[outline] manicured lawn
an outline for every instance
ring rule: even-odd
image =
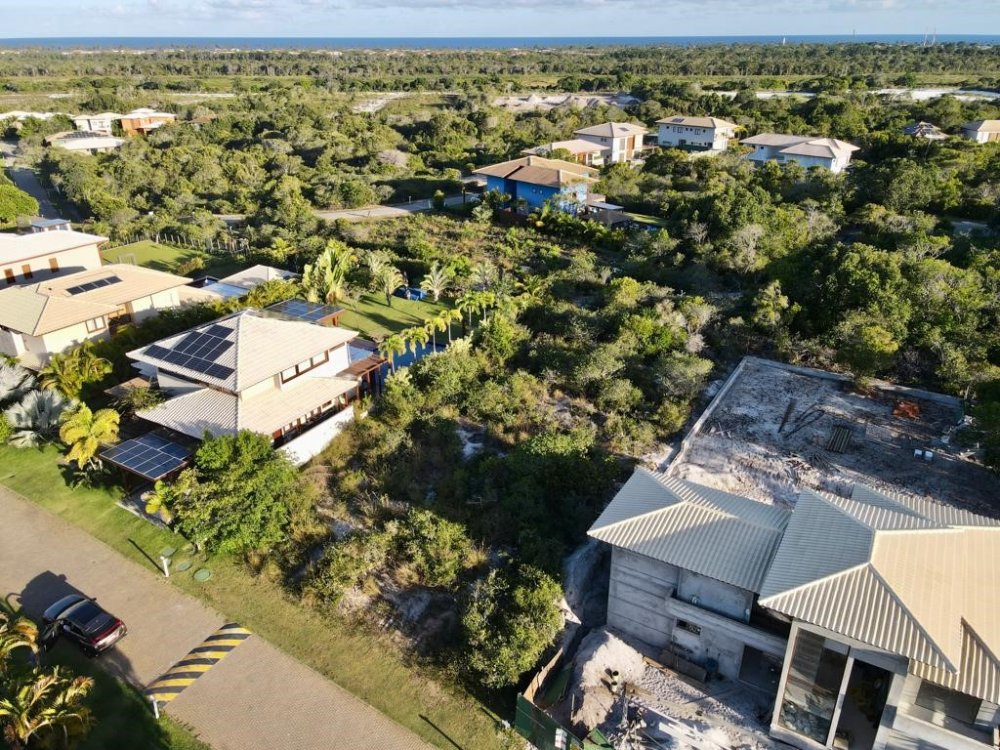
[[[432,679],[420,667],[407,663],[404,655],[386,638],[359,630],[342,621],[324,617],[287,594],[279,584],[264,577],[252,577],[240,563],[226,558],[215,558],[206,563],[213,573],[212,580],[200,585],[188,574],[172,574],[169,582],[198,597],[233,621],[240,622],[278,647],[328,677],[435,745],[452,750],[456,747],[440,733],[446,733],[462,750],[492,750],[506,746],[493,718],[481,703]],[[52,446],[37,450],[0,446],[0,482],[55,514],[87,531],[133,561],[154,569],[141,550],[153,557],[163,546],[177,546],[179,537],[141,520],[116,506],[114,491],[68,487],[59,469],[60,452]]]
[[[130,685],[113,677],[101,669],[98,662],[85,657],[73,646],[63,641],[44,657],[44,664],[65,666],[77,675],[88,675],[96,680],[87,702],[96,719],[96,724],[78,750],[101,750],[108,748],[126,746],[135,750],[210,750],[209,746],[201,742],[182,725],[163,713],[159,722],[155,719],[148,702]]]
[[[195,258],[204,258],[205,268],[193,273],[194,276],[208,275],[218,277],[226,276],[244,268],[246,264],[234,258],[210,255],[199,250],[187,248],[183,249],[156,243],[152,241],[144,240],[132,244],[116,247],[102,251],[102,257],[106,263],[115,263],[122,256],[133,256],[137,265],[174,273],[179,265]]]
[[[344,304],[345,311],[339,321],[339,325],[346,328],[360,331],[365,336],[379,338],[415,326],[423,325],[427,320],[436,316],[445,305],[393,297],[391,306],[386,305],[385,296],[378,294],[363,294],[357,300]]]

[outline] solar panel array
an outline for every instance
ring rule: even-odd
[[[310,302],[298,299],[292,299],[277,303],[268,307],[266,310],[293,318],[310,322],[318,322],[324,319],[337,315],[342,312],[342,308],[324,304]]]
[[[67,288],[66,290],[68,294],[75,295],[121,282],[121,279],[115,275],[111,275],[97,279],[93,281]]]
[[[171,441],[153,432],[145,435],[129,440],[108,449],[101,454],[103,458],[151,480],[157,480],[184,466],[192,452],[188,447]]]
[[[224,381],[234,373],[233,367],[218,364],[217,360],[225,352],[233,346],[233,342],[226,339],[232,333],[231,329],[214,324],[205,329],[186,334],[179,342],[169,348],[156,344],[150,346],[144,351],[147,356]]]

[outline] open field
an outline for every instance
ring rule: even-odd
[[[463,749],[488,750],[505,747],[496,729],[496,719],[472,697],[444,687],[407,660],[397,647],[377,635],[360,630],[343,621],[323,616],[294,599],[274,580],[250,575],[238,560],[218,556],[206,562],[213,572],[212,580],[201,585],[188,575],[172,575],[169,582],[200,598],[232,620],[240,622],[282,650],[320,672],[435,745],[452,750],[456,745],[442,736],[443,731]],[[21,450],[4,445],[0,450],[0,482],[98,538],[123,555],[139,563],[152,566],[147,556],[166,546],[177,546],[178,536],[147,523],[116,506],[114,490],[67,486],[59,462],[61,457],[56,447]]]
[[[365,293],[353,301],[344,303],[345,311],[338,324],[346,328],[360,331],[363,335],[380,339],[391,333],[395,333],[407,328],[422,325],[446,306],[442,304],[424,302],[393,297],[391,307],[386,305],[384,296],[379,294]]]
[[[234,257],[228,256],[213,256],[195,249],[175,247],[156,243],[152,241],[145,240],[131,244],[120,246],[102,251],[102,258],[107,263],[119,262],[119,257],[132,255],[138,265],[166,272],[175,272],[179,265],[200,257],[205,261],[205,267],[190,275],[197,276],[208,275],[218,277],[229,275],[246,267],[245,263]],[[133,262],[129,258],[126,262]]]

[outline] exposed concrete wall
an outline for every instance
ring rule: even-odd
[[[745,609],[752,603],[752,594],[728,585],[631,552],[615,548],[612,555],[608,608],[608,625],[659,649],[669,647],[687,655],[693,661],[704,664],[711,660],[716,663],[721,674],[734,680],[738,677],[744,646],[749,645],[779,658],[785,651],[784,640],[751,627],[743,622]],[[674,597],[679,586],[698,598],[698,605]],[[679,620],[689,624],[688,628],[676,627]],[[734,612],[731,618],[719,612]]]

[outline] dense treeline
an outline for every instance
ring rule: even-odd
[[[502,50],[255,50],[236,51],[199,49],[149,50],[137,55],[98,50],[75,54],[51,50],[23,50],[0,56],[0,85],[12,90],[32,87],[32,80],[53,77],[78,80],[79,85],[87,85],[89,79],[121,78],[156,89],[165,77],[187,80],[177,82],[187,90],[198,89],[199,78],[226,77],[237,91],[245,85],[241,78],[297,77],[329,90],[383,90],[446,89],[456,87],[494,88],[523,77],[562,78],[561,87],[630,89],[637,78],[687,77],[740,79],[747,77],[849,77],[875,85],[910,83],[917,76],[933,80],[940,76],[963,77],[972,85],[999,85],[1000,65],[995,47],[967,43],[950,43],[931,46],[908,44],[831,44],[674,46],[608,47]]]

